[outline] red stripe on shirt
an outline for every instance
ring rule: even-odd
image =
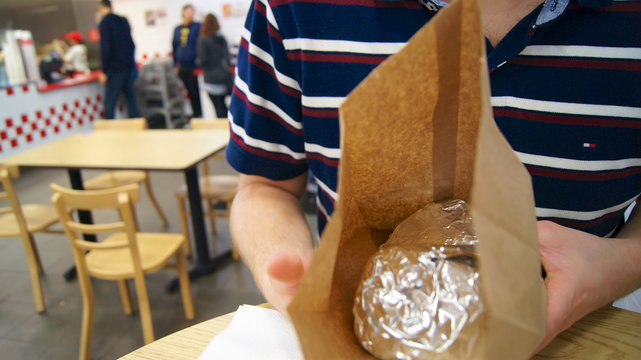
[[[250,63],[260,68],[270,74],[275,80],[278,84],[279,88],[285,93],[295,98],[300,99],[301,95],[300,91],[292,88],[288,87],[280,82],[277,78],[274,70],[272,66],[268,64],[261,59],[257,57],[250,53],[248,48],[249,46],[245,39],[241,39],[241,45],[247,52]]]
[[[253,113],[268,117],[276,121],[293,133],[297,135],[302,135],[302,130],[297,129],[293,127],[282,119],[276,114],[271,111],[255,105],[251,103],[248,99],[245,94],[236,87],[234,87],[233,91],[236,96],[243,101],[246,105]]]
[[[306,116],[321,118],[338,118],[339,114],[337,109],[311,109],[306,107],[302,107],[302,114]]]
[[[250,54],[249,59],[250,63],[260,68],[271,75],[278,84],[279,88],[286,94],[295,98],[300,99],[302,94],[297,90],[288,87],[284,85],[277,79],[274,71],[272,67],[264,62],[260,59]]]
[[[589,126],[614,127],[636,129],[641,129],[641,121],[619,120],[604,118],[598,118],[581,116],[577,116],[554,114],[539,113],[507,108],[495,108],[493,112],[495,117],[509,117],[532,121],[560,124],[572,125]]]
[[[324,62],[347,63],[367,64],[372,65],[378,65],[384,61],[388,55],[382,56],[355,55],[347,54],[325,53],[308,52],[295,51],[286,53],[289,60],[300,60],[310,62]]]
[[[275,153],[263,150],[252,147],[244,142],[243,139],[238,136],[233,132],[231,132],[231,137],[233,141],[246,151],[258,156],[286,162],[296,165],[300,165],[305,163],[305,160],[299,160],[295,159],[290,156],[283,154],[279,153]]]
[[[258,1],[255,1],[254,4],[254,9],[265,17],[266,17],[266,8],[263,4]]]
[[[635,175],[641,174],[641,168],[637,167],[616,171],[599,172],[579,171],[571,171],[557,170],[525,165],[531,175],[563,179],[590,181],[600,181],[617,179]]]
[[[313,153],[307,152],[305,156],[309,159],[318,160],[329,166],[336,167],[338,167],[339,163],[339,159],[332,159],[322,155],[322,154],[317,153]]]
[[[593,69],[623,70],[626,71],[641,71],[641,62],[637,61],[609,60],[598,60],[576,59],[564,59],[541,57],[518,57],[509,61],[510,64],[533,66],[554,67],[582,68]]]
[[[585,221],[565,219],[553,218],[545,218],[548,219],[553,219],[553,221],[561,225],[577,229],[586,229],[591,228],[597,226],[603,222],[612,218],[620,216],[624,213],[627,208],[625,208],[618,211],[604,215],[594,220],[590,221]]]
[[[280,43],[282,43],[282,37],[280,33],[275,29],[273,27],[270,22],[267,26],[268,28],[268,32],[274,39]]]

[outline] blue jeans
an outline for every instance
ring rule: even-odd
[[[111,72],[107,74],[107,82],[105,86],[105,119],[114,119],[114,115],[116,106],[120,93],[124,93],[126,101],[128,114],[128,118],[135,118],[140,117],[136,96],[134,89],[134,82],[136,75],[136,71],[126,71],[124,72]]]

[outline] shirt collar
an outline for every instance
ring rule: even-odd
[[[556,19],[563,14],[569,5],[572,0],[546,0],[540,13],[536,21],[536,25],[539,26],[547,23]],[[582,6],[587,7],[607,7],[613,5],[613,0],[574,0]]]

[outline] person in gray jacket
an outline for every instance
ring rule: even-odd
[[[197,46],[197,51],[201,68],[203,68],[205,88],[209,96],[213,103],[218,118],[226,118],[228,110],[225,101],[225,97],[230,94],[233,82],[233,75],[230,70],[229,50],[226,40],[219,32],[220,26],[216,17],[212,14],[207,14],[202,25],[200,35]]]

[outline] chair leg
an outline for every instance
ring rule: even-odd
[[[145,179],[145,184],[147,191],[149,197],[152,203],[159,215],[164,226],[167,227],[168,225],[168,221],[157,200],[153,192],[150,181],[150,177],[148,173]]]
[[[188,215],[185,202],[185,198],[177,197],[179,212],[179,214],[183,235],[185,238],[184,247],[186,255],[191,255],[192,253],[191,243],[189,235]]]
[[[214,205],[212,200],[208,199],[207,201],[208,213],[207,215],[210,221],[210,224],[212,233],[216,233],[217,232],[215,218],[216,220],[216,215]]]
[[[175,255],[177,268],[179,274],[179,278],[180,288],[184,309],[185,315],[187,319],[191,320],[195,318],[195,312],[189,277],[187,270],[186,262],[181,248],[179,248]]]
[[[135,285],[138,298],[139,308],[143,333],[143,336],[145,344],[148,344],[154,341],[154,333],[149,301],[148,295],[143,274],[136,274],[134,278]]]
[[[44,272],[44,268],[43,268],[40,256],[36,246],[35,240],[32,235],[31,237],[30,235],[30,240],[33,251],[35,256],[38,272],[39,274],[43,274]]]
[[[28,264],[34,297],[34,301],[36,309],[39,313],[44,313],[46,309],[43,294],[40,276],[42,272],[42,267],[38,253],[35,247],[35,243],[31,234],[27,234],[26,239],[23,235],[23,243],[27,257]]]
[[[78,272],[78,276],[82,291],[83,307],[81,333],[79,360],[89,360],[91,357],[91,349],[93,332],[94,314],[95,301],[91,284],[89,277],[80,270]]]
[[[128,315],[132,315],[133,314],[133,310],[130,293],[127,280],[125,279],[119,279],[118,282],[120,294],[124,312]]]

